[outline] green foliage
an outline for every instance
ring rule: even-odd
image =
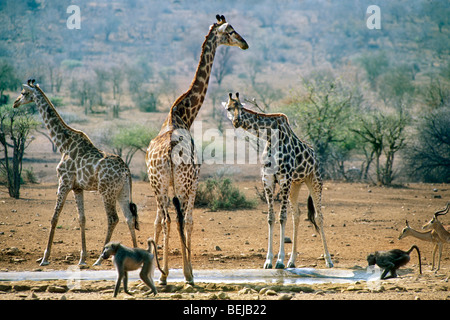
[[[125,162],[129,165],[135,153],[140,150],[145,153],[148,146],[151,140],[157,135],[158,131],[153,128],[142,125],[133,125],[133,126],[121,128],[114,134],[109,142],[110,147],[115,151],[113,152],[124,158]]]
[[[245,195],[240,192],[238,188],[234,186],[229,178],[209,178],[206,182],[199,184],[195,201],[195,206],[200,207],[208,207],[211,211],[224,210],[249,209],[254,209],[258,201],[247,199]]]
[[[61,66],[66,68],[70,70],[72,70],[76,68],[81,67],[83,66],[83,62],[78,60],[68,59],[61,61]]]
[[[157,111],[158,99],[156,94],[152,92],[147,91],[142,91],[133,95],[133,100],[140,111],[145,112],[153,112]]]
[[[352,123],[355,119],[354,115],[355,111],[355,106],[361,99],[360,95],[356,89],[347,87],[340,79],[336,78],[330,73],[317,73],[307,79],[304,79],[303,86],[304,92],[293,98],[292,103],[282,108],[282,109],[289,117],[291,125],[294,123],[299,125],[299,137],[304,139],[313,145],[319,159],[326,178],[337,178],[344,173],[338,168],[342,166],[338,163],[348,159],[349,154],[355,147],[356,141],[353,134],[349,129]]]
[[[6,177],[9,194],[12,197],[19,198],[20,194],[20,188],[22,181],[22,162],[25,151],[32,139],[29,139],[30,132],[38,125],[38,122],[28,113],[26,108],[18,108],[16,109],[9,105],[0,108],[0,144],[2,148],[3,158],[0,162],[0,171],[2,171],[2,175]],[[12,150],[12,155],[10,154],[9,150]]]
[[[19,83],[17,78],[16,77],[14,68],[10,63],[5,60],[0,60],[0,105],[1,105],[8,102],[8,98],[4,97],[2,93],[6,90],[12,90],[16,89]]]
[[[385,52],[381,51],[373,54],[367,54],[363,55],[356,60],[363,68],[366,72],[367,78],[373,88],[375,88],[377,79],[381,74],[385,72],[389,65],[389,60]]]
[[[408,147],[404,155],[406,159],[406,168],[411,177],[420,181],[450,183],[450,98],[445,105],[425,114],[418,122],[418,131],[417,138]]]

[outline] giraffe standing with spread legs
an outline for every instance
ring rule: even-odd
[[[127,165],[119,156],[105,153],[94,146],[92,142],[84,132],[76,130],[68,126],[60,116],[53,105],[38,84],[34,84],[35,80],[28,80],[28,84],[23,84],[23,90],[14,103],[14,108],[33,102],[35,103],[50,134],[52,140],[63,155],[57,167],[57,174],[59,181],[57,196],[57,202],[51,222],[51,228],[47,246],[40,265],[47,265],[59,216],[63,208],[68,192],[73,191],[77,206],[81,233],[81,242],[82,248],[80,256],[79,265],[84,265],[87,255],[85,233],[85,215],[84,210],[83,191],[97,191],[101,194],[107,216],[108,226],[105,243],[110,241],[113,231],[119,220],[116,209],[116,202],[119,202],[128,224],[134,247],[138,247],[134,229],[139,230],[137,211],[136,205],[131,201],[132,189],[131,173]],[[101,255],[94,265],[100,265],[102,260]]]
[[[244,50],[248,48],[248,44],[233,28],[226,20],[224,16],[216,15],[217,23],[212,25],[203,43],[199,63],[193,80],[189,89],[174,102],[158,136],[151,141],[146,154],[146,162],[149,181],[155,193],[157,205],[154,239],[157,243],[162,230],[163,234],[163,269],[166,273],[161,275],[160,284],[166,284],[168,273],[169,275],[168,262],[170,219],[168,212],[169,198],[169,188],[172,187],[174,196],[173,201],[177,214],[177,224],[181,242],[181,250],[183,262],[183,271],[186,282],[193,283],[193,275],[191,263],[191,236],[193,225],[192,212],[197,188],[200,165],[197,160],[196,150],[189,130],[203,103],[206,93],[216,50],[219,45],[237,46]]]
[[[258,137],[267,141],[263,154],[262,179],[269,211],[268,216],[269,231],[268,242],[268,251],[264,268],[272,268],[273,250],[272,244],[273,240],[273,230],[275,217],[273,208],[275,183],[279,184],[281,197],[280,226],[280,248],[275,268],[285,268],[284,259],[285,255],[284,246],[285,227],[287,218],[287,209],[290,202],[293,214],[293,243],[291,257],[286,267],[294,268],[297,252],[297,236],[300,214],[300,208],[297,200],[302,183],[306,184],[309,190],[308,205],[308,217],[321,236],[324,252],[324,256],[327,267],[334,267],[328,251],[323,226],[323,220],[321,208],[322,181],[317,160],[313,149],[295,135],[290,126],[287,117],[283,114],[268,114],[258,113],[244,108],[239,99],[239,93],[236,93],[236,99],[233,99],[230,92],[228,102],[223,103],[229,118],[235,128],[241,128]]]

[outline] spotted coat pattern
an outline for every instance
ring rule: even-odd
[[[163,269],[166,273],[161,275],[160,283],[165,284],[169,273],[168,258],[170,223],[170,217],[168,211],[168,206],[170,202],[169,191],[171,187],[175,198],[179,200],[180,212],[177,217],[177,224],[182,246],[183,270],[186,282],[193,283],[193,276],[191,262],[191,237],[193,225],[192,213],[198,182],[198,178],[200,167],[198,163],[194,143],[189,130],[203,103],[206,93],[216,50],[219,45],[237,46],[245,50],[248,46],[244,39],[228,24],[223,16],[217,16],[218,22],[212,25],[203,43],[199,63],[194,78],[188,91],[183,94],[174,102],[158,136],[151,141],[146,154],[147,171],[151,187],[155,193],[157,204],[157,213],[155,221],[155,233],[154,238],[157,243],[162,230],[163,234]]]
[[[98,191],[102,198],[107,216],[107,231],[105,244],[110,241],[113,231],[119,220],[116,208],[116,201],[120,205],[127,221],[134,246],[137,247],[136,237],[134,229],[138,229],[138,220],[136,206],[131,200],[132,182],[129,168],[119,156],[106,153],[96,147],[84,132],[73,129],[65,123],[39,85],[35,85],[33,79],[24,84],[21,93],[14,103],[15,108],[31,102],[35,103],[52,140],[61,153],[62,157],[56,169],[59,183],[57,194],[57,202],[51,222],[51,229],[48,242],[41,265],[47,265],[59,216],[63,208],[68,192],[73,191],[77,206],[80,226],[82,247],[79,264],[85,264],[87,253],[85,235],[85,215],[84,210],[83,191]],[[102,259],[100,255],[95,264],[99,265]]]
[[[313,148],[296,136],[289,125],[288,118],[283,114],[268,114],[260,113],[244,108],[239,99],[239,93],[234,100],[231,93],[227,102],[223,104],[232,123],[235,128],[241,128],[267,142],[262,156],[263,162],[261,172],[268,208],[269,239],[268,250],[264,268],[272,268],[273,250],[272,244],[273,240],[273,231],[275,216],[273,207],[275,186],[278,182],[280,188],[281,202],[280,217],[280,246],[276,268],[284,268],[284,236],[288,205],[290,205],[293,213],[294,227],[292,252],[288,264],[289,268],[294,267],[297,251],[297,234],[299,222],[300,208],[297,200],[301,186],[304,182],[309,190],[310,195],[308,199],[308,218],[314,225],[321,235],[325,260],[328,267],[333,266],[327,246],[323,228],[323,219],[321,211],[321,197],[323,185],[318,162]]]

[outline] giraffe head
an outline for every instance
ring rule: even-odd
[[[13,107],[16,108],[22,105],[24,105],[32,102],[34,101],[35,83],[34,85],[35,80],[33,79],[29,79],[27,83],[28,84],[23,84],[23,89],[18,97],[14,102]]]
[[[228,102],[222,102],[223,107],[227,110],[227,117],[231,120],[233,125],[235,128],[239,128],[242,124],[242,113],[243,105],[240,101],[239,97],[239,93],[237,91],[236,95],[236,99],[232,99],[232,93],[229,93],[229,97]]]
[[[236,32],[232,26],[228,23],[223,15],[216,15],[217,23],[213,26],[216,26],[217,33],[219,45],[236,46],[244,50],[248,49],[249,47],[246,41]]]

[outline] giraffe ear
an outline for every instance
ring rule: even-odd
[[[226,109],[228,104],[227,102],[223,102],[221,103],[224,108]]]

